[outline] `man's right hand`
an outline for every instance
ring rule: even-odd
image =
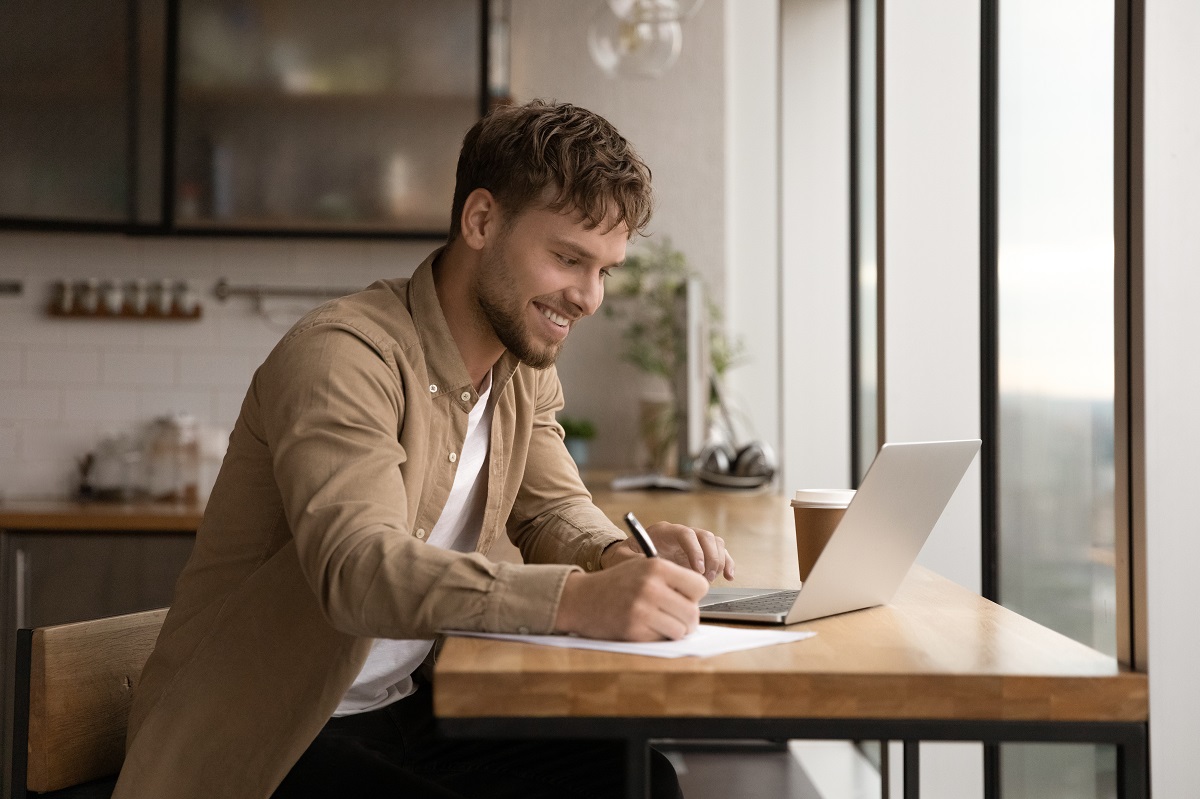
[[[572,633],[585,637],[611,640],[650,641],[682,638],[696,629],[699,622],[698,602],[710,587],[703,575],[660,558],[637,558],[595,573],[573,572],[568,576],[561,595],[555,625],[556,631]]]

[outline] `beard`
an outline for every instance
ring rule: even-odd
[[[566,340],[550,344],[538,341],[529,329],[526,319],[527,304],[519,295],[507,261],[501,252],[494,251],[486,256],[476,277],[474,288],[475,297],[485,321],[505,348],[526,365],[539,370],[548,368],[554,364]]]

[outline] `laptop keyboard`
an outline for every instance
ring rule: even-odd
[[[760,596],[752,597],[729,601],[705,606],[702,610],[706,612],[711,611],[721,611],[743,613],[787,613],[790,609],[799,593],[799,589]]]

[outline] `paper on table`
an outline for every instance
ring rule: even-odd
[[[669,658],[692,656],[702,657],[802,640],[814,636],[816,632],[796,632],[726,627],[700,624],[695,632],[681,640],[644,643],[600,640],[561,635],[521,635],[448,630],[442,632],[446,635],[495,639],[558,647],[595,650]]]

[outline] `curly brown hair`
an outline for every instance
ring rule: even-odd
[[[546,208],[555,211],[573,210],[581,213],[588,227],[626,225],[630,236],[643,232],[652,214],[651,171],[632,147],[608,121],[591,111],[566,103],[551,103],[535,100],[524,105],[496,107],[472,127],[465,136],[458,161],[449,241],[459,236],[461,218],[467,196],[478,187],[488,190],[506,212],[508,224],[522,211],[539,202],[548,187],[557,192]]]

